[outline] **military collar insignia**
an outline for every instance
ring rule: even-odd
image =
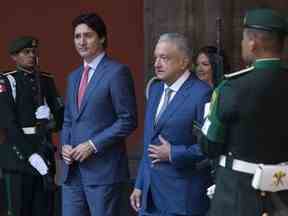
[[[232,73],[229,74],[225,74],[224,77],[228,79],[234,77],[247,73],[251,71],[256,67],[252,66],[250,67],[249,67],[245,69],[243,69],[239,71]]]

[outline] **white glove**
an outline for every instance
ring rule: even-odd
[[[32,167],[34,167],[42,176],[47,174],[48,172],[48,168],[45,162],[42,157],[38,154],[37,153],[33,153],[29,158],[28,160]]]
[[[50,108],[46,105],[41,105],[43,106],[39,106],[36,111],[35,113],[36,119],[48,119],[49,121],[51,113]]]
[[[211,199],[212,199],[215,192],[216,186],[215,184],[211,186],[207,189],[206,195]]]

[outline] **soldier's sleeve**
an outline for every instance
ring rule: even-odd
[[[0,166],[8,169],[13,169],[16,167],[12,167],[14,163],[10,163],[8,162],[13,159],[6,156],[12,154],[16,156],[19,160],[25,160],[33,153],[28,151],[26,147],[28,142],[26,141],[21,127],[17,124],[17,120],[15,115],[13,106],[11,102],[11,98],[9,92],[10,87],[9,86],[9,82],[4,76],[0,76],[0,120],[1,118],[0,125],[1,130],[4,134],[3,143],[0,147],[0,152],[5,152],[5,156],[1,155]]]
[[[221,118],[220,119],[219,113],[222,108],[220,105],[220,96],[225,90],[224,86],[227,84],[227,81],[225,80],[215,89],[212,95],[211,103],[209,112],[206,118],[202,127],[201,149],[208,157],[213,158],[214,158],[224,153],[225,145],[225,138],[226,128],[224,123]]]
[[[53,116],[52,120],[54,124],[53,125],[53,131],[57,131],[61,129],[62,128],[64,112],[64,104],[62,98],[59,94],[56,87],[53,75],[50,75],[52,74],[42,72],[42,76],[44,76],[46,81],[45,84],[46,89],[45,94],[48,105],[51,110]]]
[[[237,96],[235,91],[235,87],[232,86],[231,82],[227,82],[223,87],[220,93],[219,98],[219,105],[220,109],[218,109],[218,115],[221,122],[225,122],[225,124],[228,124],[234,121],[238,118],[238,113],[239,105],[241,102],[239,104],[239,100],[237,103]]]

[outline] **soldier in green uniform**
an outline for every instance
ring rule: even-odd
[[[242,54],[243,60],[252,67],[227,75],[225,80],[216,88],[213,94],[210,111],[202,129],[205,136],[202,140],[202,150],[211,158],[219,158],[216,179],[216,189],[212,201],[210,212],[210,216],[256,216],[267,215],[280,216],[288,215],[287,207],[288,201],[288,191],[274,192],[269,192],[258,189],[252,188],[252,180],[255,173],[260,164],[273,165],[288,161],[288,147],[287,143],[288,137],[287,127],[288,117],[287,113],[288,107],[287,95],[288,91],[288,70],[280,60],[287,30],[287,24],[284,18],[275,11],[268,9],[249,10],[244,19],[244,26],[242,44]],[[288,174],[283,173],[287,178]]]
[[[61,128],[63,117],[63,103],[57,92],[52,74],[39,71],[37,60],[38,56],[38,40],[32,37],[20,37],[11,42],[9,49],[9,53],[16,64],[16,70],[3,73],[0,78],[0,112],[2,141],[0,144],[0,167],[3,171],[8,205],[8,215],[17,216],[28,216],[51,215],[53,210],[53,193],[52,189],[55,170],[54,147],[51,141],[51,133]]]

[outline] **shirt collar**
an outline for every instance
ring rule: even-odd
[[[87,65],[94,70],[96,70],[96,69],[98,65],[105,55],[105,52],[103,52],[101,53],[95,57],[92,61],[88,63],[85,61],[84,62],[84,67],[88,66]]]
[[[173,90],[173,92],[177,92],[188,78],[189,78],[190,74],[190,72],[191,71],[187,70],[170,86],[168,86],[165,82],[164,86],[164,90],[169,87],[169,88]]]

